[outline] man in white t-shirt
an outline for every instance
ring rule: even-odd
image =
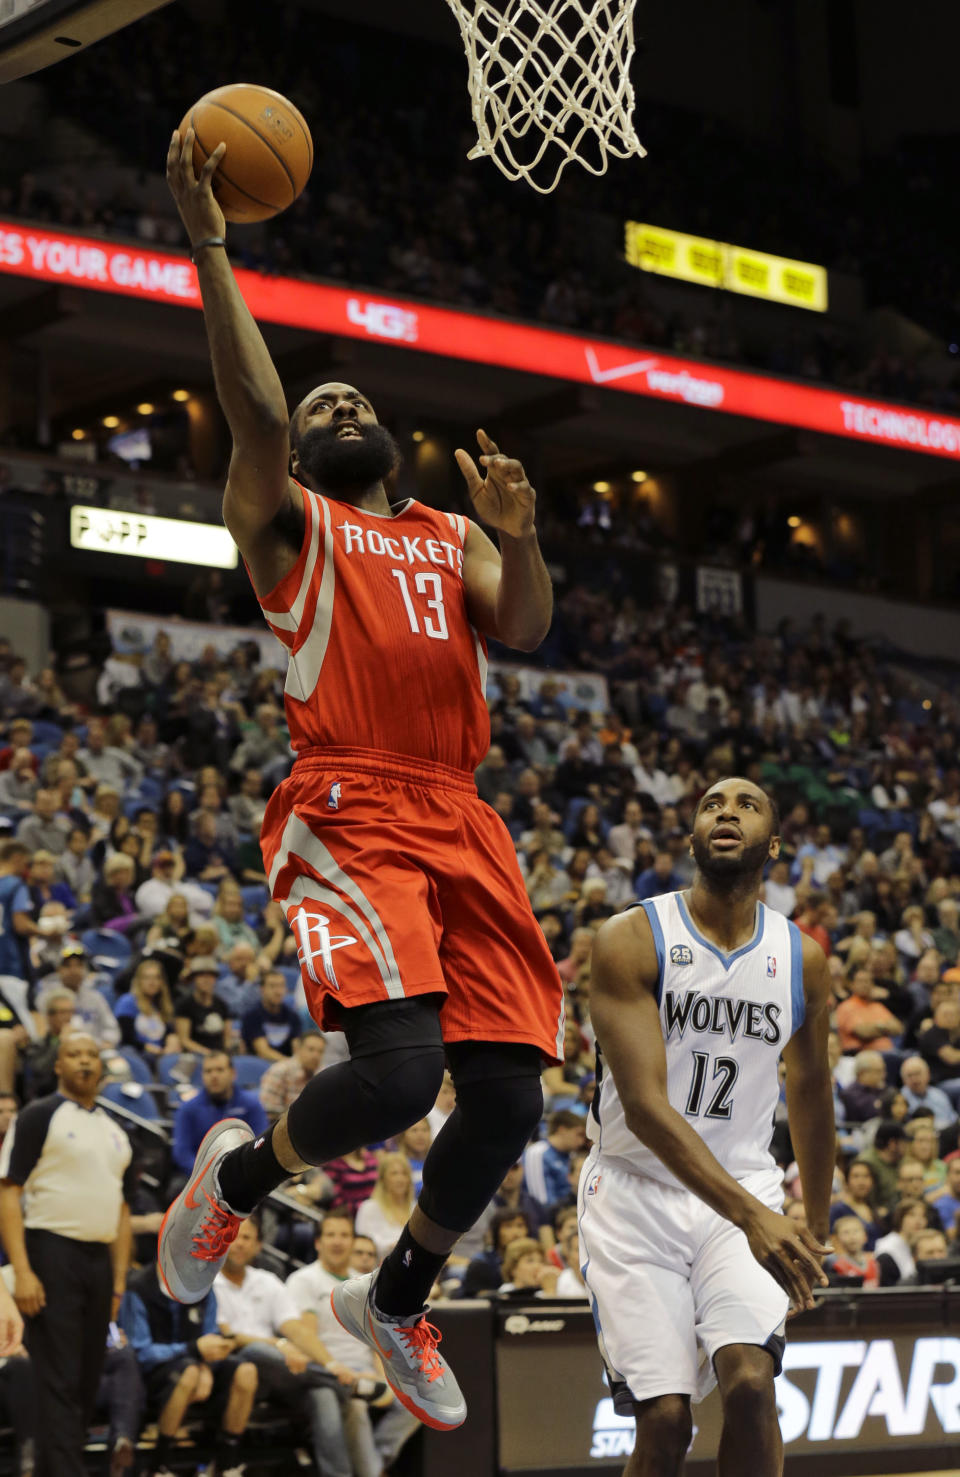
[[[255,1216],[242,1222],[224,1265],[214,1282],[219,1328],[258,1369],[260,1394],[304,1410],[309,1416],[315,1465],[327,1477],[354,1477],[345,1437],[345,1409],[356,1402],[347,1400],[347,1391],[356,1386],[356,1374],[336,1359],[312,1327],[302,1319],[287,1285],[271,1272],[251,1265],[262,1249],[259,1222]]]
[[[364,1380],[382,1381],[382,1370],[371,1367],[374,1358],[369,1346],[349,1334],[338,1322],[330,1305],[330,1294],[334,1287],[356,1273],[352,1260],[355,1239],[351,1216],[341,1209],[326,1213],[316,1237],[317,1262],[293,1272],[285,1286],[305,1324],[320,1337],[335,1360]],[[372,1406],[358,1399],[348,1400],[344,1426],[354,1477],[380,1477],[392,1464],[404,1444],[416,1430],[420,1422],[395,1399],[388,1385],[383,1396]]]

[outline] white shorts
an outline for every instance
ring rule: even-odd
[[[742,1343],[769,1347],[779,1374],[789,1296],[753,1258],[745,1234],[686,1189],[671,1187],[611,1165],[594,1148],[584,1166],[578,1190],[581,1270],[591,1299],[600,1345],[616,1406],[621,1414],[633,1415],[632,1404],[667,1394],[685,1394],[701,1401],[716,1382],[712,1359],[722,1347]],[[741,1180],[743,1187],[772,1209],[782,1208],[782,1177],[779,1170],[748,1175]]]

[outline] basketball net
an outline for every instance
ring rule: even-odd
[[[634,53],[633,18],[636,0],[446,0],[459,23],[468,61],[470,97],[479,140],[467,157],[489,157],[509,179],[524,179],[541,194],[551,193],[568,163],[575,160],[595,175],[605,174],[610,157],[646,156],[633,128],[634,94],[628,71]],[[540,182],[554,168],[549,184]]]

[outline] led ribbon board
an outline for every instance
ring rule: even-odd
[[[287,325],[570,381],[604,386],[658,400],[671,401],[866,442],[960,460],[960,419],[932,416],[922,410],[865,399],[852,394],[625,346],[612,342],[416,302],[239,269],[235,275],[250,310],[259,321]],[[187,258],[0,221],[0,272],[197,309],[202,304],[195,271]]]

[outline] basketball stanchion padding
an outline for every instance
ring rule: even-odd
[[[553,191],[565,166],[574,160],[596,175],[605,174],[610,156],[621,159],[646,156],[633,128],[634,93],[628,70],[635,50],[633,27],[636,0],[446,0],[459,23],[468,61],[468,82],[478,141],[468,158],[489,157],[509,179],[524,179],[541,194]]]

